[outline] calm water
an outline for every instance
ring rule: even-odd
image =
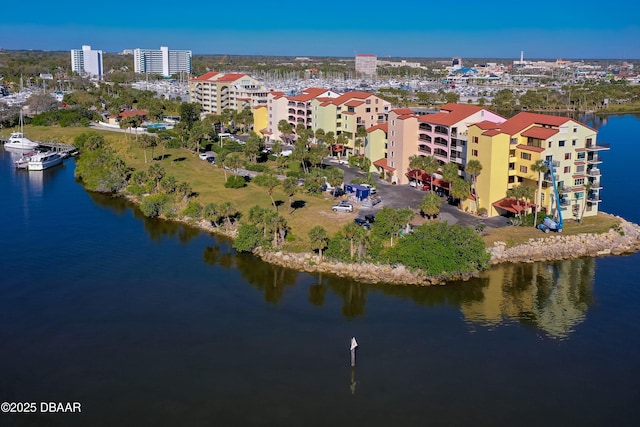
[[[0,290],[0,401],[81,401],[83,414],[0,415],[0,425],[156,426],[195,425],[235,426],[258,425],[278,426],[501,425],[639,425],[640,381],[639,255],[496,268],[477,281],[430,288],[368,285],[334,277],[309,275],[264,264],[252,257],[235,254],[227,241],[181,226],[146,219],[123,201],[86,193],[73,179],[73,162],[43,173],[16,171],[10,166],[11,154],[0,149],[0,203],[3,220]],[[610,142],[613,150],[604,154],[602,209],[640,223],[640,205],[630,196],[628,179],[640,153],[640,119],[630,116],[609,118],[600,130],[599,141]],[[349,339],[356,335],[359,345],[356,370],[349,367]]]

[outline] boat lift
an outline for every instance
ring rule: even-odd
[[[560,198],[558,191],[557,184],[555,178],[555,172],[554,165],[552,160],[544,160],[544,165],[548,167],[551,174],[551,176],[556,204],[557,219],[549,216],[546,216],[543,221],[537,228],[545,233],[549,233],[551,231],[562,232],[563,226],[563,221],[561,205]]]

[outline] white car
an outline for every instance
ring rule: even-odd
[[[373,195],[374,195],[378,192],[377,191],[376,187],[374,187],[368,184],[365,183],[360,185],[367,188],[370,190],[370,194]]]
[[[342,201],[337,204],[332,206],[332,210],[335,212],[349,212],[347,213],[353,212],[353,205],[348,202]]]

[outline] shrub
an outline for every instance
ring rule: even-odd
[[[200,218],[202,213],[203,208],[201,204],[195,201],[190,201],[185,209],[183,210],[182,214],[186,216],[188,216],[192,218]]]
[[[142,201],[140,208],[142,212],[145,216],[153,218],[158,216],[165,211],[170,199],[168,195],[164,194],[156,194],[145,197]]]
[[[226,189],[227,188],[241,188],[246,186],[246,181],[244,177],[237,175],[230,175],[224,185]]]
[[[233,246],[237,251],[244,252],[250,252],[254,249],[259,246],[263,243],[262,232],[254,225],[244,223],[239,226],[236,237],[234,241]]]
[[[245,166],[246,170],[265,173],[263,172],[269,172],[270,170],[269,166],[264,164],[252,164],[250,163]]]

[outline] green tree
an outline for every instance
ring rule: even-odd
[[[180,123],[183,123],[186,129],[190,131],[192,127],[199,119],[201,108],[199,104],[193,103],[182,103],[179,108],[180,114]]]
[[[218,228],[218,221],[220,217],[218,206],[214,203],[209,203],[204,206],[202,213],[202,217],[206,220],[210,221],[214,227]]]
[[[534,222],[533,226],[537,228],[537,220],[538,212],[540,209],[540,200],[542,188],[543,175],[548,171],[548,167],[544,163],[542,160],[538,159],[530,166],[531,171],[537,173],[538,175],[537,189],[535,199],[535,204],[536,204],[534,216]]]
[[[281,134],[281,139],[286,143],[291,143],[293,131],[293,128],[291,124],[287,121],[283,119],[278,122],[277,128],[278,130]]]
[[[468,161],[465,167],[465,171],[472,176],[473,193],[476,198],[476,208],[479,209],[480,207],[479,197],[477,193],[476,185],[476,181],[477,177],[481,173],[482,169],[482,165],[479,160],[473,159]]]
[[[274,207],[277,213],[278,209],[273,197],[273,192],[278,185],[280,185],[280,182],[276,176],[270,173],[264,173],[254,177],[253,181],[256,185],[260,186],[266,189]]]
[[[245,154],[249,160],[254,163],[257,161],[257,157],[263,147],[262,141],[258,134],[254,132],[250,132],[250,135],[245,142],[244,147],[243,145],[243,150]]]
[[[160,185],[160,182],[166,174],[164,168],[159,164],[153,164],[149,167],[147,175],[149,176],[149,177],[155,184],[156,189],[158,189]]]
[[[459,171],[457,164],[452,162],[451,162],[444,164],[441,169],[442,175],[444,180],[451,183],[459,177],[458,171]]]
[[[435,217],[440,213],[442,201],[440,197],[436,194],[432,192],[428,192],[423,198],[420,206],[422,212],[426,215],[430,217]]]
[[[455,199],[461,200],[465,200],[470,194],[470,186],[468,182],[461,178],[456,178],[451,184],[450,191],[450,195]]]
[[[315,251],[316,249],[319,253],[320,261],[321,263],[323,259],[323,250],[328,247],[329,239],[326,230],[320,226],[316,226],[309,231],[309,236],[311,243],[311,248]]]
[[[394,237],[398,237],[402,233],[406,226],[413,217],[415,213],[410,209],[394,209],[389,207],[385,207],[380,210],[376,216],[376,220],[375,227],[372,228],[372,232],[378,237],[385,239],[390,239],[390,245],[393,246],[394,242]]]
[[[533,191],[532,187],[521,185],[517,185],[509,189],[508,189],[506,193],[507,197],[511,197],[516,199],[518,210],[518,215],[522,218],[525,209],[521,207],[520,202],[533,199]]]
[[[289,201],[289,207],[292,207],[292,198],[297,192],[300,187],[297,184],[297,179],[293,177],[286,177],[282,183],[284,193],[288,197]],[[292,209],[291,214],[295,211]]]

